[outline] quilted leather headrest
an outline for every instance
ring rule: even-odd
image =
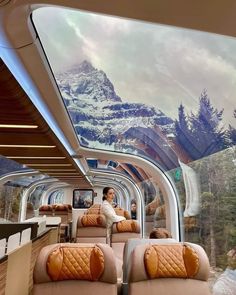
[[[115,261],[112,250],[108,245],[98,244],[57,244],[44,247],[41,251],[37,259],[34,271],[34,279],[35,283],[44,283],[52,281],[77,280],[100,281],[112,283],[116,283],[116,272]]]
[[[151,279],[158,278],[168,278],[172,277],[179,278],[193,278],[198,271],[199,267],[199,259],[197,254],[194,249],[187,245],[177,244],[172,245],[150,245],[146,250],[144,256],[145,265],[146,271],[148,275]]]
[[[112,229],[112,233],[118,233],[127,232],[140,233],[140,227],[138,222],[134,220],[124,220],[117,223],[114,223]]]
[[[134,282],[151,279],[166,278],[188,278],[206,281],[208,279],[209,271],[209,263],[208,258],[204,250],[198,245],[190,243],[170,243],[166,242],[166,244],[138,245],[133,252],[132,263],[129,274],[129,281]]]
[[[87,280],[94,281],[98,280],[102,273],[104,269],[104,256],[102,251],[97,246],[91,247],[80,247],[82,248],[74,247],[65,247],[61,246],[56,249],[48,256],[47,265],[47,272],[50,277],[52,281],[71,280]]]
[[[87,214],[89,215],[84,215],[79,217],[78,220],[77,227],[106,227],[106,220],[104,215],[100,214]]]
[[[44,212],[49,211],[53,211],[53,210],[52,206],[48,205],[42,205],[41,207],[40,205],[39,211],[42,212],[43,211]]]
[[[87,211],[86,210],[84,214],[101,214],[101,205],[99,204],[96,204],[92,205]]]
[[[68,205],[66,204],[56,204],[54,208],[55,211],[64,211],[68,212],[69,210]]]
[[[115,211],[117,215],[122,216],[123,216],[127,219],[131,219],[130,215],[128,211],[121,208],[114,208]]]

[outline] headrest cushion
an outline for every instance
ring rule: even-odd
[[[121,216],[123,216],[127,219],[131,219],[130,215],[128,211],[123,209],[119,207],[118,208],[114,208],[116,215]]]
[[[87,211],[86,210],[84,214],[101,214],[101,205],[99,204],[96,204],[92,205]]]
[[[100,214],[87,214],[89,215],[84,215],[80,217],[79,216],[78,223],[78,227],[106,227],[106,220],[104,216]]]
[[[197,273],[199,269],[199,259],[198,255],[194,249],[190,245],[176,244],[172,244],[168,245],[151,245],[146,249],[144,257],[145,266],[147,275],[152,279],[157,278],[193,278]]]
[[[96,246],[92,247],[72,247],[60,246],[53,251],[48,257],[47,262],[47,272],[52,281],[71,280],[84,280],[95,281],[99,279],[102,274],[104,270],[104,257],[103,253],[100,248]]]
[[[140,227],[137,221],[133,220],[124,220],[113,224],[113,228],[112,232],[114,233],[119,232],[117,233],[125,232],[129,232],[140,233]]]
[[[39,211],[53,211],[53,210],[52,206],[48,205],[42,205],[41,207],[40,205]]]

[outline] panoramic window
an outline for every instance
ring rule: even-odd
[[[234,38],[190,30],[76,11],[54,8],[37,9],[33,14],[33,21],[51,66],[63,100],[81,144],[86,147],[134,154],[147,158],[161,167],[171,178],[177,189],[182,209],[183,229],[186,240],[200,243],[206,250],[215,273],[225,269],[227,260],[226,253],[236,245],[236,199],[236,153],[235,149],[236,137],[236,42]],[[157,192],[150,199],[155,200]]]

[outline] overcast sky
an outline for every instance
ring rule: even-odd
[[[54,71],[62,72],[72,66],[86,60],[90,61],[95,67],[104,71],[113,84],[116,92],[124,101],[145,103],[159,108],[167,115],[173,118],[177,118],[178,106],[182,102],[187,113],[196,112],[198,104],[198,99],[203,89],[206,88],[212,103],[219,110],[224,109],[224,123],[226,128],[229,122],[236,127],[236,121],[233,117],[233,111],[236,107],[236,39],[229,37],[183,29],[99,15],[83,12],[53,8],[43,8],[34,12],[34,20],[50,62]]]

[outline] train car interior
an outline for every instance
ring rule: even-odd
[[[151,0],[119,0],[0,0],[0,295],[51,295],[74,294],[151,295],[236,295],[236,56],[236,2],[232,0],[223,1]]]

